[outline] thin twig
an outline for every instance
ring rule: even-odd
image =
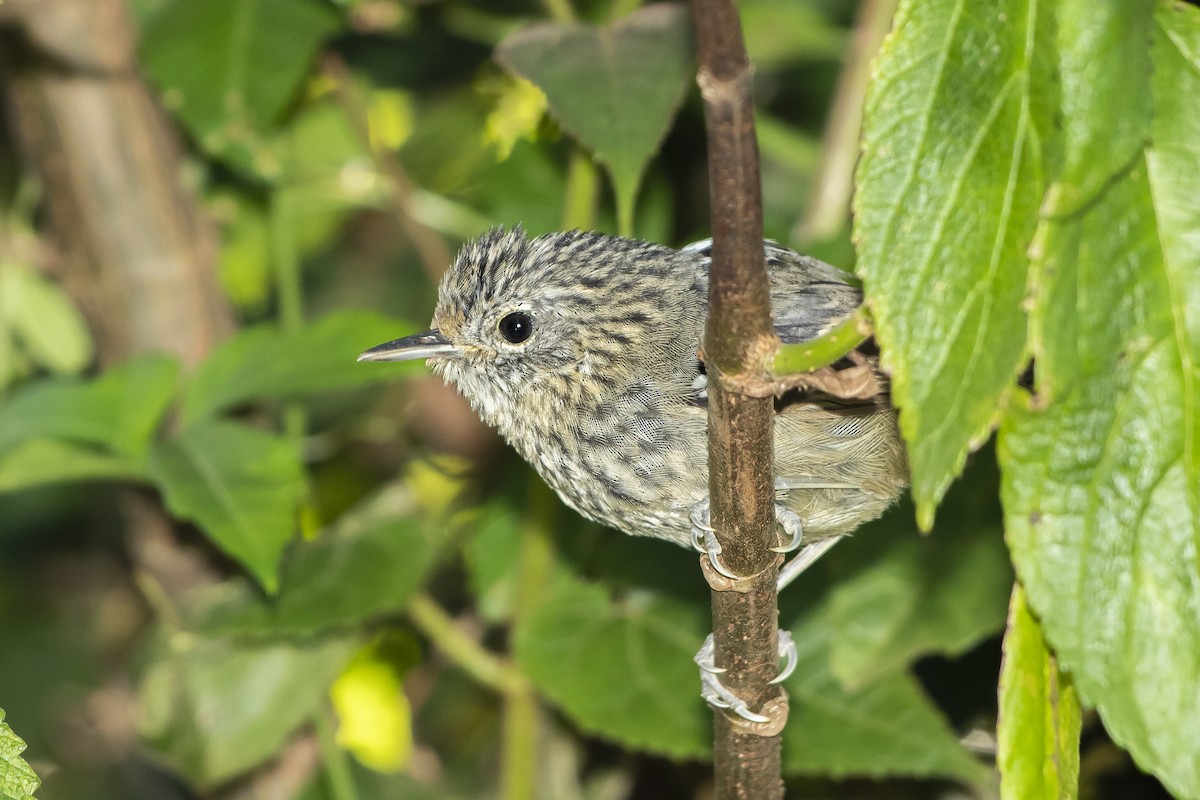
[[[708,320],[705,335],[706,361],[726,377],[761,372],[763,347],[773,347],[769,289],[763,254],[760,166],[753,122],[752,72],[745,52],[738,13],[732,0],[692,0],[700,65],[699,82],[706,109],[713,243]],[[787,713],[779,688],[769,683],[777,671],[777,596],[775,586],[778,556],[770,550],[774,543],[774,494],[772,488],[772,401],[728,391],[721,381],[709,381],[709,460],[711,509],[725,567],[739,576],[738,591],[723,590],[714,580],[712,598],[716,665],[725,668],[723,683],[756,710],[774,707],[778,729]],[[779,735],[764,735],[729,713],[715,713],[714,764],[717,798],[783,798]]]
[[[450,262],[451,254],[440,234],[417,219],[412,212],[414,190],[411,182],[398,159],[387,149],[375,146],[371,139],[366,105],[344,61],[335,54],[326,53],[321,60],[322,72],[333,80],[335,95],[365,151],[371,156],[377,171],[387,179],[397,220],[402,230],[415,249],[425,271],[433,283],[437,283]]]

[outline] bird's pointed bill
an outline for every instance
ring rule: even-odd
[[[387,342],[367,350],[358,357],[357,361],[403,361],[433,358],[458,358],[461,354],[461,350],[446,339],[440,331],[433,329]]]

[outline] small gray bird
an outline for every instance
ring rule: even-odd
[[[442,282],[431,330],[373,347],[359,358],[371,361],[426,359],[434,372],[456,387],[485,421],[503,435],[569,506],[588,518],[630,534],[665,538],[680,544],[698,544],[696,509],[704,507],[708,491],[705,368],[698,356],[706,315],[711,243],[703,242],[679,249],[597,233],[573,231],[529,239],[520,227],[510,231],[496,228],[464,246]],[[806,545],[831,541],[882,513],[906,485],[908,470],[894,412],[885,396],[853,401],[795,390],[777,400],[774,434],[777,501],[793,524],[798,521]],[[811,340],[841,321],[859,305],[860,294],[848,274],[768,241],[765,245],[775,329],[784,343]]]

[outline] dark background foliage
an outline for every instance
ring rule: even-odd
[[[356,365],[362,348],[426,327],[440,273],[460,242],[495,225],[523,224],[532,234],[579,226],[680,245],[708,234],[703,122],[683,14],[623,0],[565,2],[345,0],[96,0],[45,0],[34,23],[16,1],[0,22],[0,418],[0,703],[51,797],[466,797],[657,798],[705,796],[711,732],[691,658],[709,627],[706,591],[692,553],[658,542],[629,540],[570,513],[456,397],[414,365]],[[801,644],[783,756],[790,792],[803,797],[937,798],[998,796],[995,747],[1000,644],[1013,582],[993,446],[964,455],[1011,405],[1015,368],[1055,347],[1043,312],[1041,337],[1024,346],[1024,316],[1007,363],[979,367],[1001,391],[964,389],[961,414],[918,377],[901,386],[901,398],[959,426],[919,451],[916,487],[924,520],[965,457],[965,473],[942,498],[932,535],[920,536],[908,501],[834,551],[783,598],[782,620]],[[757,81],[767,236],[853,269],[849,196],[868,64],[894,11],[888,2],[745,0],[739,4]],[[937,144],[968,141],[980,97],[1004,81],[1005,30],[994,35],[989,2],[937,51],[919,50],[942,32],[905,6],[911,39],[896,39],[868,104],[868,150],[857,204],[860,250],[881,333],[912,335],[898,299],[919,294],[879,251],[924,264],[919,245],[958,246],[938,223],[903,227],[880,150],[913,152],[910,209],[941,202],[958,162]],[[1077,164],[1104,148],[1107,106],[1041,96],[1033,79],[1000,121],[1039,126],[1038,112],[1062,102],[1070,141],[1012,181],[1029,214],[1007,248],[1023,261],[1047,182],[1059,167],[1088,204],[1109,198]],[[1167,797],[1084,711],[1080,797]],[[1010,166],[984,157],[950,230],[985,230],[1015,204],[984,168]],[[1177,751],[1124,726],[1118,737],[1185,796],[1200,793]],[[1074,225],[1115,228],[1059,195],[1063,221],[1040,241],[1069,250]],[[1019,417],[1008,418],[1003,458],[1048,463]],[[939,57],[976,79],[912,89]],[[1146,135],[1135,129],[1106,176],[1121,184]],[[1051,621],[1067,601],[1035,583],[1032,606]],[[983,292],[996,302],[1026,289],[1024,272]],[[1064,41],[1084,11],[1067,1],[1056,12]],[[599,71],[587,48],[603,44],[621,55]],[[1006,503],[1040,491],[1013,480]],[[965,118],[917,141],[914,128]],[[1168,33],[1186,42],[1195,18]],[[1167,117],[1158,140],[1185,128]],[[1183,661],[1164,668],[1186,686]],[[940,368],[972,363],[953,351]],[[630,31],[658,37],[640,50]],[[1126,62],[1106,49],[1110,73]],[[926,433],[913,413],[908,435]]]

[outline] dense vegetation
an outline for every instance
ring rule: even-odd
[[[528,797],[694,797],[707,780],[711,722],[691,658],[709,628],[707,593],[692,552],[599,529],[568,510],[452,394],[414,365],[356,365],[361,349],[426,327],[439,274],[460,242],[495,225],[604,229],[677,245],[708,235],[703,127],[685,11],[630,1],[132,0],[127,14],[140,36],[122,57],[118,0],[45,0],[37,23],[13,0],[0,14],[0,624],[0,798],[30,792],[27,758],[53,797]],[[784,596],[781,619],[800,644],[783,763],[794,796],[930,798],[969,795],[1003,797],[1075,797],[1111,798],[1168,796],[1200,798],[1200,408],[1200,210],[1200,10],[1178,0],[867,1],[857,10],[834,0],[741,0],[748,49],[755,64],[768,236],[860,273],[910,446],[914,496],[834,550]],[[99,181],[125,157],[145,169],[126,196]],[[145,89],[171,117],[138,114]],[[159,233],[177,215],[194,237]],[[147,89],[104,55],[139,68]]]

